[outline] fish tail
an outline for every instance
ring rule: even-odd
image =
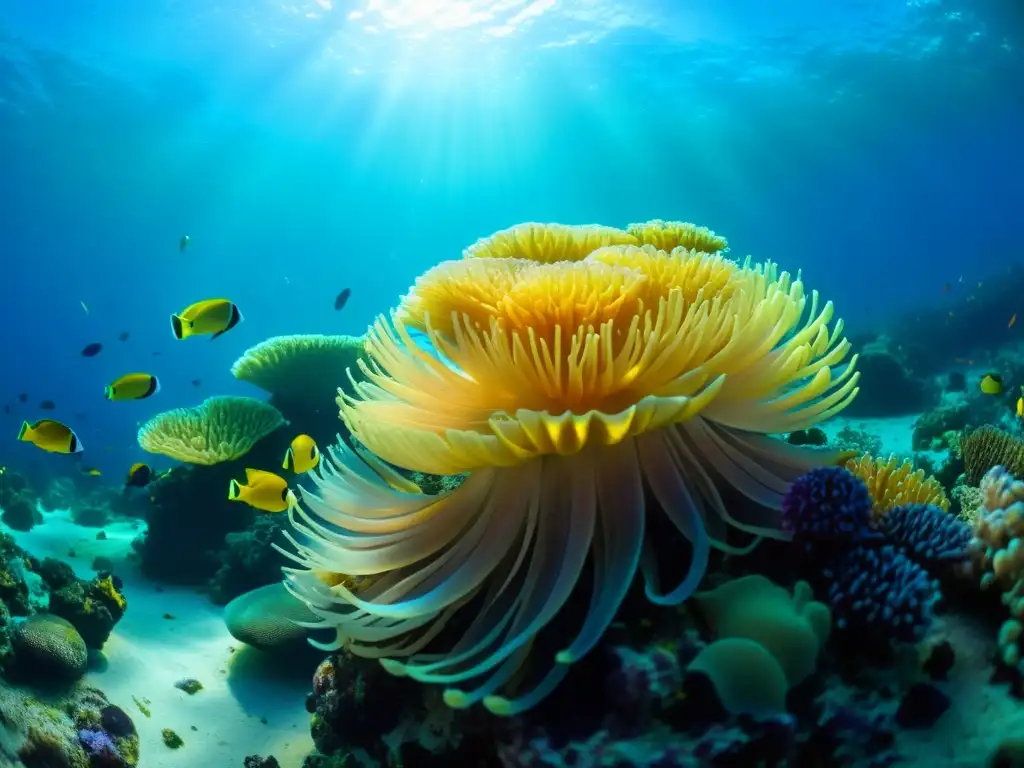
[[[17,439],[20,441],[28,441],[29,439],[28,434],[31,430],[31,425],[27,421],[23,421],[22,425],[19,431]]]
[[[228,496],[229,500],[240,500],[242,489],[237,480],[231,479],[229,485],[229,491]]]
[[[185,337],[185,330],[183,321],[178,315],[172,314],[170,317],[173,334],[176,339],[181,340]]]

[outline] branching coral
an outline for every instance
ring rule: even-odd
[[[977,486],[985,474],[995,466],[1003,466],[1012,476],[1024,477],[1024,441],[1010,434],[991,426],[983,426],[962,436],[959,444],[964,461],[967,485]]]
[[[949,510],[949,501],[941,485],[932,477],[927,476],[923,470],[915,470],[912,462],[907,460],[899,464],[895,455],[890,455],[887,459],[865,455],[859,458],[850,459],[846,465],[848,469],[865,482],[875,504],[874,510],[876,516],[880,516],[894,507],[907,504],[929,504],[940,508],[944,511]]]
[[[569,666],[595,647],[640,568],[650,600],[675,605],[692,594],[704,573],[710,547],[741,552],[725,540],[730,528],[784,539],[777,512],[788,483],[814,466],[836,463],[837,454],[796,447],[765,435],[807,428],[843,409],[856,394],[857,379],[840,324],[830,330],[833,308],[774,266],[737,265],[717,255],[618,245],[575,261],[476,258],[440,264],[420,279],[390,323],[381,317],[368,334],[367,382],[339,403],[348,428],[369,450],[397,467],[440,475],[471,474],[456,490],[433,497],[395,490],[342,445],[311,476],[317,492],[303,494],[305,506],[291,513],[299,566],[288,573],[288,587],[339,635],[330,648],[346,646],[355,654],[381,658],[388,671],[447,686],[445,701],[460,708],[481,701],[494,713],[513,714],[535,705],[562,680]],[[580,577],[589,554],[594,582],[589,611],[577,636],[555,655],[554,666],[534,665],[544,678],[530,689],[518,675],[538,633],[559,613]],[[651,558],[653,547],[645,532],[645,491],[691,545],[687,572],[678,584],[663,591]],[[424,653],[456,612],[476,597],[475,611],[448,652]],[[330,587],[315,574],[325,572],[381,576],[356,595],[342,583]],[[424,331],[434,349],[423,349],[410,335],[411,327]],[[514,687],[518,698],[497,695]]]
[[[272,406],[255,399],[246,397],[216,396],[206,400],[198,407],[176,409],[159,414],[145,423],[138,432],[138,443],[146,452],[163,454],[186,463],[210,465],[238,458],[246,454],[261,439],[285,423],[280,413]]]

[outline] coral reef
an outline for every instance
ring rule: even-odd
[[[953,437],[966,429],[969,423],[971,409],[969,403],[964,399],[955,399],[941,404],[936,408],[921,415],[914,424],[912,438],[912,447],[914,451],[933,450],[940,450],[948,446]]]
[[[881,451],[882,445],[881,438],[868,432],[862,428],[856,428],[851,425],[846,425],[838,432],[834,441],[834,446],[845,452],[849,452],[861,455],[876,455]]]
[[[280,581],[282,568],[288,561],[272,544],[285,545],[281,532],[288,524],[287,515],[262,515],[254,518],[245,531],[227,533],[224,540],[225,546],[217,555],[217,561],[221,564],[208,585],[209,594],[214,603],[222,605],[251,590]]]
[[[227,534],[246,531],[261,514],[246,505],[230,502],[226,495],[231,477],[242,474],[245,466],[279,466],[291,439],[287,430],[280,429],[259,442],[244,459],[223,462],[211,466],[193,465],[178,467],[151,484],[149,490],[150,506],[146,532],[132,544],[139,554],[141,568],[146,577],[170,583],[196,585],[209,581],[224,564],[218,559],[225,548]],[[261,555],[256,550],[247,550],[243,562],[259,564]],[[229,592],[228,582],[234,578],[231,565],[219,578]],[[237,575],[240,582],[256,574],[242,570]]]
[[[914,376],[897,354],[883,344],[871,344],[862,350],[858,359],[858,369],[861,374],[860,386],[861,394],[846,412],[848,417],[889,417],[922,412],[930,405],[931,396],[924,384]]]

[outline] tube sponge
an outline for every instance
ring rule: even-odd
[[[162,454],[186,463],[210,465],[238,458],[249,452],[255,443],[285,423],[283,417],[272,405],[247,397],[217,396],[206,399],[199,407],[173,409],[153,417],[140,428],[137,438],[140,446],[149,453]]]

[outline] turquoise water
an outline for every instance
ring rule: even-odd
[[[938,301],[946,281],[980,280],[1021,255],[1024,158],[1021,147],[1024,23],[1012,3],[902,2],[768,3],[740,0],[613,2],[609,0],[388,0],[292,2],[66,2],[7,0],[0,9],[0,206],[3,244],[0,402],[10,406],[0,423],[13,437],[22,419],[39,418],[41,399],[55,401],[54,416],[73,423],[94,465],[117,476],[143,453],[135,444],[136,424],[160,410],[194,404],[208,395],[256,392],[231,378],[229,366],[245,348],[274,334],[359,333],[427,268],[498,229],[527,220],[623,225],[656,217],[695,221],[728,236],[734,254],[775,259],[834,301],[852,331],[873,327],[907,306]],[[230,297],[246,319],[222,339],[175,342],[169,330],[169,313],[211,295]],[[134,403],[108,403],[102,388],[121,373],[138,370],[161,377],[161,397]],[[53,471],[60,459],[12,442],[0,442],[0,460]],[[353,291],[346,308],[335,313],[333,298],[345,286]],[[79,356],[92,341],[105,345],[95,358]],[[184,233],[193,239],[184,254],[177,247]]]

